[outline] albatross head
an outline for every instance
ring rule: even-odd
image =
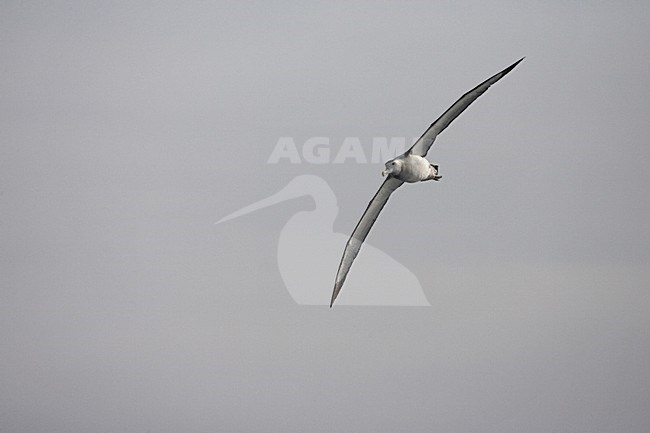
[[[391,175],[397,175],[401,172],[402,168],[403,161],[398,159],[394,159],[385,163],[386,170],[382,171],[382,176]]]

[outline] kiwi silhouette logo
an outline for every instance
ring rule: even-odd
[[[222,218],[216,224],[223,224],[230,221],[298,197],[309,196],[314,200],[315,209],[298,212],[287,221],[280,233],[277,252],[277,262],[280,275],[292,299],[299,305],[329,305],[336,271],[349,235],[334,232],[333,224],[338,212],[336,195],[324,179],[314,175],[301,175],[294,178],[283,188],[271,196],[258,201]],[[346,286],[337,299],[337,305],[382,306],[430,306],[418,278],[405,266],[381,250],[372,246],[371,242],[363,245],[363,252],[357,260],[346,282]]]

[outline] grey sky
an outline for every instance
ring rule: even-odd
[[[5,2],[0,3],[0,318],[0,432],[396,432],[638,432],[650,430],[650,199],[649,97],[650,93],[650,5],[645,2],[444,2],[229,2]],[[461,94],[524,55],[527,59],[469,108],[437,140],[428,158],[441,165],[442,183],[404,186],[393,196],[367,240],[407,266],[418,278],[432,307],[305,307],[294,304],[280,275],[276,258],[280,231],[293,214],[315,207],[310,198],[298,198],[218,226],[217,219],[278,191],[298,175],[313,174],[326,180],[338,198],[337,232],[349,233],[381,181],[382,164],[267,164],[278,137],[330,137],[332,152],[350,135],[370,147],[372,137],[417,136]],[[330,291],[336,270],[324,284]]]

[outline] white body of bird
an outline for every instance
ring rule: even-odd
[[[438,180],[442,177],[438,175],[438,166],[430,163],[425,158],[418,155],[406,154],[389,161],[385,163],[386,169],[382,172],[382,176],[390,175],[404,182],[413,183],[429,180]]]

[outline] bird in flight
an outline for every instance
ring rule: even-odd
[[[462,96],[436,120],[429,127],[419,139],[403,154],[385,163],[385,169],[381,175],[387,177],[369,204],[352,233],[346,245],[337,273],[330,304],[330,309],[339,294],[348,274],[352,264],[375,221],[388,200],[391,194],[405,182],[413,183],[431,180],[438,181],[442,178],[438,172],[438,165],[429,163],[425,158],[436,137],[474,101],[519,64],[525,58],[522,58],[502,71],[489,78]]]

